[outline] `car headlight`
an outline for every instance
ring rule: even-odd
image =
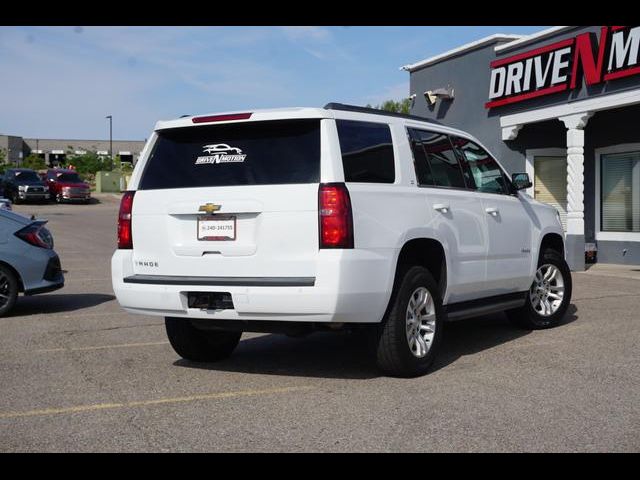
[[[27,191],[27,186],[25,185],[19,185],[18,188],[18,190],[23,192]]]

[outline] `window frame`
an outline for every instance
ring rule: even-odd
[[[476,191],[475,184],[472,186],[467,185],[467,181],[464,175],[462,164],[461,164],[459,155],[456,150],[457,150],[451,141],[450,134],[444,132],[440,132],[436,130],[431,130],[427,128],[423,128],[407,125],[405,127],[413,162],[414,172],[416,180],[416,186],[420,188],[432,188],[452,190],[463,191]],[[465,187],[460,187],[436,185],[432,185],[420,184],[417,173],[416,166],[416,161],[412,146],[413,140],[411,130],[420,130],[431,134],[445,136],[451,146],[461,172]],[[429,165],[429,168],[432,172],[431,165],[427,152],[423,151]]]
[[[616,154],[640,152],[640,143],[624,143],[595,149],[594,154],[596,163],[595,168],[595,209],[594,235],[596,241],[627,241],[636,242],[640,241],[640,232],[610,231],[602,231],[602,223],[601,219],[602,213],[602,201],[603,197],[602,192],[602,157],[609,154]]]

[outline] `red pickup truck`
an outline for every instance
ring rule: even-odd
[[[46,173],[46,183],[49,187],[49,191],[52,199],[59,203],[76,201],[85,203],[89,203],[91,197],[90,190],[90,185],[82,180],[78,173],[74,170],[68,169],[49,169]]]

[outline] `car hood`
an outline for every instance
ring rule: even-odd
[[[19,185],[38,186],[45,186],[45,183],[41,181],[30,181],[16,180],[15,184]]]

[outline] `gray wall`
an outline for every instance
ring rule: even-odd
[[[109,140],[85,140],[63,139],[41,139],[25,138],[24,142],[29,151],[39,149],[44,151],[59,150],[67,151],[70,146],[72,150],[101,151],[109,151]],[[113,150],[115,155],[120,151],[129,151],[137,155],[142,149],[145,143],[144,141],[113,140]]]
[[[437,120],[446,125],[462,129],[477,137],[499,158],[504,167],[511,171],[522,170],[519,156],[511,154],[510,149],[502,142],[498,116],[490,117],[484,105],[488,98],[490,77],[489,72],[489,64],[495,57],[494,47],[501,43],[494,43],[426,67],[411,73],[410,78],[410,94],[417,94],[410,113]],[[423,94],[427,90],[431,90],[448,86],[454,89],[454,98],[451,102],[438,100],[434,106],[429,106]]]
[[[103,140],[54,139],[45,139],[25,138],[17,136],[5,135],[0,135],[0,149],[8,153],[6,162],[15,164],[21,159],[20,154],[22,152],[22,159],[26,158],[33,150],[43,150],[49,159],[49,153],[53,150],[61,150],[66,153],[70,148],[72,152],[76,150],[93,151],[109,151],[109,140]],[[126,151],[131,152],[135,164],[146,142],[138,140],[113,140],[113,154],[116,155],[121,151]]]
[[[572,28],[534,43],[502,51],[498,56],[493,48],[506,42],[495,43],[417,70],[410,75],[410,93],[417,93],[411,113],[440,121],[445,124],[467,131],[480,139],[498,158],[506,169],[511,172],[524,170],[525,148],[566,147],[566,140],[557,136],[563,127],[559,122],[553,121],[559,127],[526,125],[519,133],[515,141],[502,142],[499,120],[501,116],[603,95],[638,87],[640,79],[637,75],[598,85],[545,96],[488,110],[484,106],[488,100],[490,76],[490,62],[498,58],[504,58],[586,32],[595,32],[600,36],[600,26],[589,26]],[[451,101],[438,101],[435,107],[429,107],[423,95],[423,91],[448,86],[455,88],[455,98]]]
[[[10,162],[14,163],[21,159],[21,154],[23,154],[23,142],[22,137],[13,136],[9,135],[0,135],[0,148],[5,154],[5,162],[9,163]]]

